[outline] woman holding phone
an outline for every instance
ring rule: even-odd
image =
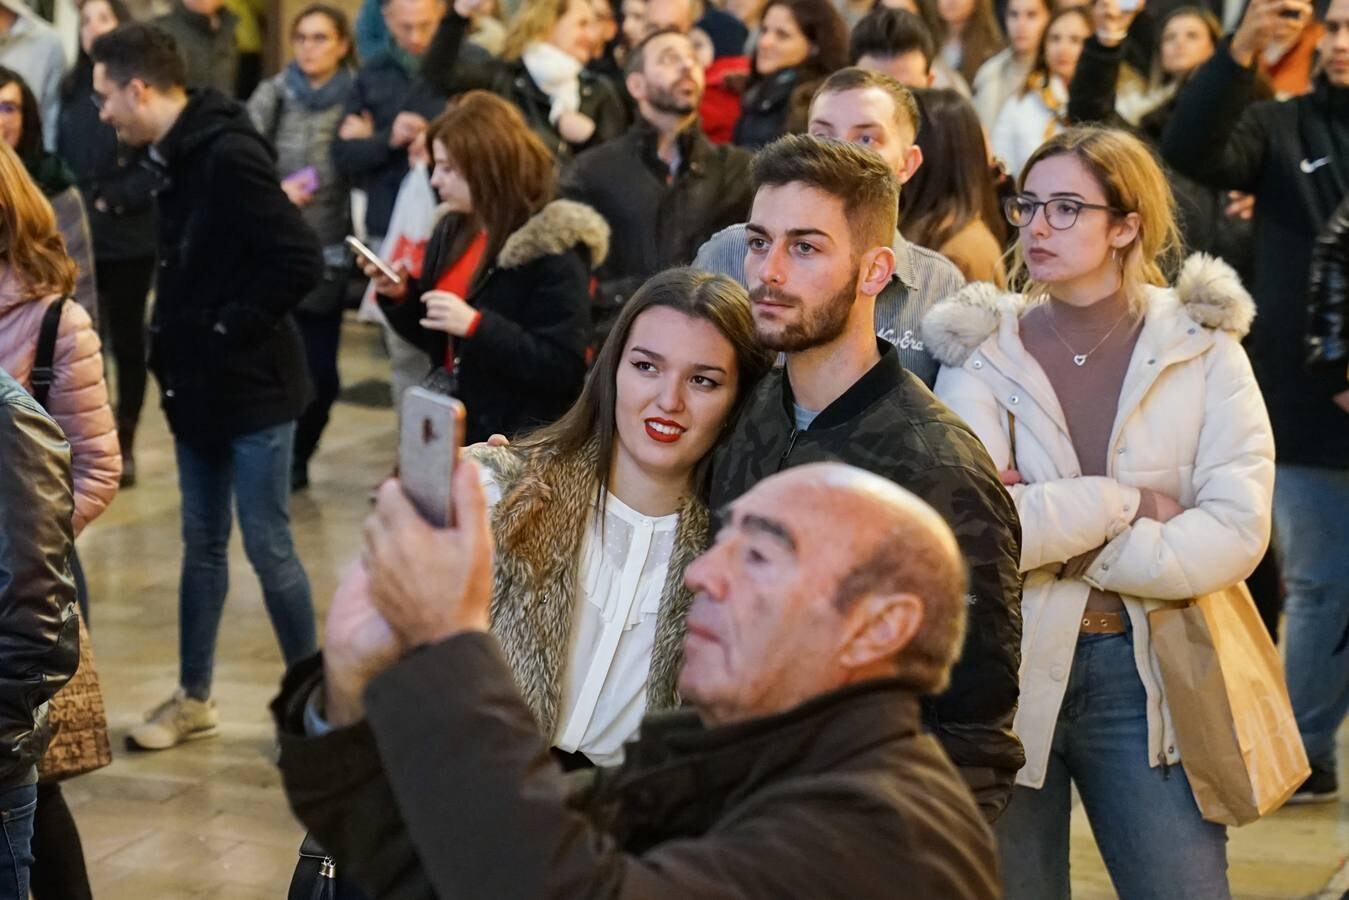
[[[315,396],[298,420],[293,451],[292,488],[301,489],[308,485],[308,468],[341,387],[337,365],[342,315],[350,266],[343,239],[350,229],[349,186],[331,161],[331,144],[354,84],[351,35],[346,14],[336,7],[316,2],[304,8],[292,19],[291,36],[295,57],[280,74],[259,84],[247,105],[255,127],[274,144],[283,189],[321,241],[325,262],[323,279],[293,312],[304,343]]]
[[[479,462],[492,516],[496,554],[492,625],[527,703],[565,766],[615,765],[645,712],[674,707],[685,619],[693,594],[683,585],[683,569],[705,548],[711,535],[705,487],[712,449],[749,390],[767,370],[772,358],[756,342],[748,296],[740,285],[723,276],[682,267],[652,276],[625,305],[575,404],[559,420],[506,447],[475,446],[467,452]]]
[[[1167,286],[1161,262],[1179,247],[1171,189],[1153,154],[1140,140],[1122,131],[1082,126],[1057,135],[1034,151],[1004,212],[1018,234],[1011,280],[1024,292],[1004,295],[989,285],[972,285],[935,306],[924,319],[924,339],[942,365],[934,391],[976,431],[1001,469],[1022,522],[1023,632],[1020,703],[1014,725],[1027,757],[1007,810],[997,822],[1005,895],[1013,899],[1070,896],[1069,845],[1072,784],[1078,791],[1118,895],[1211,900],[1228,897],[1225,827],[1203,820],[1187,778],[1150,633],[1148,613],[1229,587],[1247,577],[1261,558],[1270,536],[1274,446],[1265,405],[1241,342],[1254,313],[1252,300],[1228,265],[1200,254],[1187,261],[1174,288]]]
[[[590,206],[555,199],[554,159],[512,104],[486,91],[470,91],[428,126],[427,139],[435,163],[430,181],[446,211],[428,240],[421,276],[414,279],[399,265],[400,280],[393,281],[368,259],[360,263],[372,280],[391,328],[429,353],[428,368],[444,366],[456,376],[455,395],[467,406],[466,442],[475,443],[497,433],[510,437],[558,418],[576,398],[584,381],[590,325],[589,275],[607,254],[609,228]]]

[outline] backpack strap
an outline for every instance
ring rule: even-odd
[[[66,297],[62,296],[48,305],[44,313],[40,328],[34,367],[30,379],[33,398],[45,408],[50,390],[54,382],[54,360],[61,316]]]

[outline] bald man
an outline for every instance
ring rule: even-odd
[[[955,538],[936,511],[888,480],[836,463],[805,465],[765,479],[729,506],[713,547],[690,565],[684,579],[696,594],[688,614],[680,690],[693,709],[648,716],[620,768],[599,771],[582,791],[563,780],[487,628],[492,588],[491,534],[476,468],[467,462],[454,475],[455,529],[436,530],[419,518],[395,481],[383,486],[367,526],[364,561],[347,573],[330,610],[326,654],[293,669],[273,707],[281,737],[281,769],[294,811],[343,868],[375,896],[655,898],[892,898],[984,898],[998,895],[993,840],[966,788],[934,738],[920,727],[919,697],[943,689],[962,643],[965,575]]]

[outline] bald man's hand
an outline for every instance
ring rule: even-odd
[[[375,607],[408,648],[439,642],[459,633],[488,630],[492,582],[492,542],[486,503],[475,462],[463,458],[456,467],[452,486],[454,526],[439,530],[423,519],[394,478],[379,487],[374,512],[366,519],[364,564],[369,576],[369,591]]]

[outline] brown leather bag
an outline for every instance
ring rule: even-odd
[[[79,623],[80,656],[78,668],[73,677],[50,701],[48,718],[52,739],[38,767],[39,780],[43,782],[60,781],[93,771],[111,764],[112,757],[104,703],[90,639],[82,618]]]

